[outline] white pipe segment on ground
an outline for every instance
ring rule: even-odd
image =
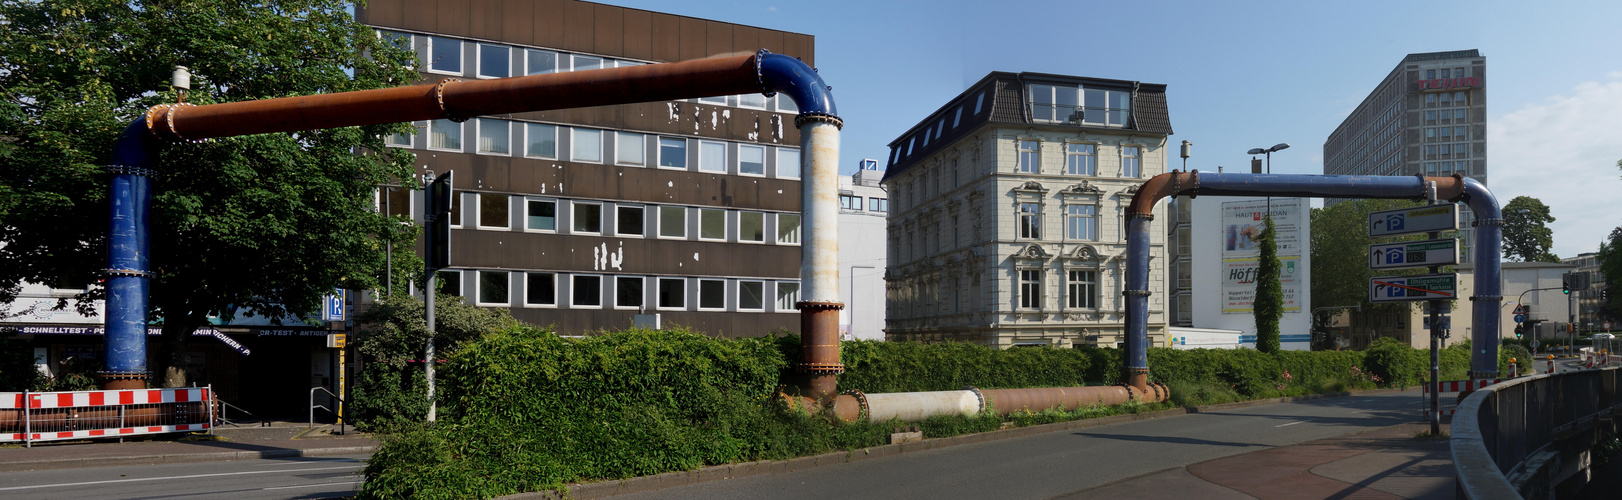
[[[802,222],[804,239],[801,275],[802,301],[840,303],[841,299],[838,284],[838,198],[839,126],[827,120],[804,120],[800,126],[802,154],[802,191],[803,195]]]
[[[915,422],[926,420],[929,416],[948,414],[958,414],[970,416],[978,414],[982,410],[980,397],[973,391],[967,390],[948,391],[869,394],[865,395],[868,408],[868,421],[873,422],[882,422],[898,418],[904,421]]]

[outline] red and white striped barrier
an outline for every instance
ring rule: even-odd
[[[1470,380],[1446,381],[1437,382],[1442,393],[1455,392],[1471,392],[1500,382],[1504,379],[1474,379]],[[1429,393],[1431,388],[1430,384],[1423,384],[1423,393]]]
[[[130,436],[163,433],[211,430],[214,413],[211,388],[187,388],[56,392],[36,393],[0,393],[0,442],[24,442]]]
[[[18,433],[0,434],[0,442],[15,442],[28,441],[44,441],[68,439],[82,439],[102,437],[117,437],[177,432],[201,431],[210,429],[211,425],[206,422],[196,424],[189,424],[154,426],[127,427],[111,429],[101,429],[22,434]]]
[[[209,388],[175,388],[173,389],[155,389],[26,393],[29,409],[107,406],[115,406],[137,404],[175,403],[205,401],[208,397]],[[23,408],[25,393],[0,393],[0,410]]]

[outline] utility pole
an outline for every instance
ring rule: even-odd
[[[1439,343],[1443,334],[1440,322],[1440,310],[1445,301],[1438,299],[1428,300],[1430,325],[1430,412],[1429,417],[1432,437],[1440,435],[1439,395]],[[1429,181],[1426,187],[1427,194],[1431,205],[1438,204],[1436,185],[1434,181]],[[1439,238],[1441,233],[1433,230],[1428,235],[1428,239],[1434,240]],[[1431,274],[1440,273],[1441,266],[1433,265],[1428,267]]]

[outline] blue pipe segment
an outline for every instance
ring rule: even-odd
[[[146,338],[148,302],[150,284],[148,222],[151,194],[149,174],[158,144],[147,130],[146,122],[143,117],[129,124],[115,142],[113,156],[107,170],[114,174],[110,184],[108,256],[105,336],[106,352],[105,363],[106,373],[125,375],[144,375],[147,371]]]
[[[769,97],[780,92],[791,98],[800,110],[800,116],[824,116],[837,118],[838,114],[831,92],[831,88],[825,83],[816,70],[797,58],[779,54],[773,54],[762,48],[756,55],[757,74],[763,93]]]
[[[1473,312],[1473,331],[1470,375],[1471,379],[1496,378],[1499,372],[1497,355],[1501,334],[1500,329],[1501,277],[1501,228],[1503,221],[1500,207],[1494,195],[1482,183],[1470,178],[1463,178],[1463,194],[1458,198],[1470,207],[1475,216],[1476,239],[1474,260],[1475,268],[1474,293],[1471,297]]]
[[[1171,189],[1163,191],[1152,181],[1135,195],[1127,226],[1127,310],[1126,322],[1128,371],[1146,370],[1148,270],[1150,253],[1149,235],[1152,212],[1137,213],[1138,197],[1148,196],[1149,208],[1162,196],[1175,195],[1331,197],[1336,198],[1425,198],[1427,182],[1424,176],[1359,176],[1223,173],[1171,173]],[[1497,378],[1497,351],[1500,341],[1499,304],[1502,300],[1500,274],[1502,216],[1496,198],[1486,187],[1474,179],[1462,178],[1462,190],[1452,201],[1466,203],[1475,214],[1474,278],[1472,355],[1470,377],[1475,378]]]

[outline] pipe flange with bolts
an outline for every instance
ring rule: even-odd
[[[460,117],[451,110],[446,107],[444,99],[444,92],[447,85],[451,83],[459,83],[461,80],[454,78],[446,78],[439,81],[435,86],[434,92],[436,103],[440,109],[446,113],[448,119],[454,122],[461,123],[466,121],[468,117]]]
[[[799,371],[803,373],[818,374],[839,374],[844,372],[846,367],[841,363],[807,362],[801,362],[796,365]]]
[[[130,277],[155,278],[157,274],[147,271],[128,269],[104,269],[103,272],[107,277]]]
[[[146,177],[153,177],[156,171],[153,169],[145,167],[112,164],[104,166],[102,170],[107,173],[114,175],[121,175],[125,174]]]
[[[840,118],[834,115],[820,112],[803,112],[796,116],[795,121],[796,127],[800,127],[809,122],[818,122],[832,124],[837,128],[842,130],[843,122]]]
[[[848,390],[843,392],[843,394],[851,396],[859,403],[859,415],[858,420],[867,420],[870,413],[869,408],[869,404],[865,393],[859,390]]]
[[[178,103],[174,104],[161,104],[149,108],[145,116],[148,131],[160,139],[176,142],[197,144],[208,141],[206,139],[188,139],[181,135],[176,128],[174,122],[178,110],[184,107],[194,107],[192,103]],[[164,132],[173,137],[166,137],[158,131],[157,125],[158,114],[162,114]]]
[[[984,413],[987,409],[986,397],[977,387],[971,386],[965,386],[964,389],[973,393],[977,399],[978,403],[978,413]]]

